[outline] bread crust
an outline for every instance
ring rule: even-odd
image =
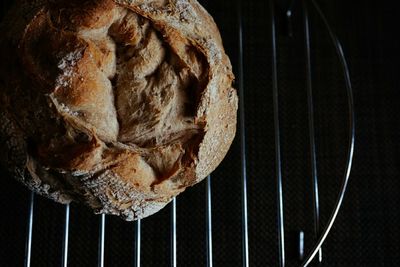
[[[232,84],[234,77],[229,59],[224,51],[219,32],[211,16],[194,0],[85,0],[33,1],[23,0],[11,10],[1,26],[4,37],[0,42],[0,121],[0,144],[3,154],[0,160],[21,182],[36,192],[62,203],[73,201],[84,202],[96,212],[117,215],[126,220],[134,220],[148,216],[158,211],[187,187],[198,183],[214,170],[225,156],[235,135],[238,99]]]

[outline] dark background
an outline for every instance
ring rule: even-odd
[[[398,13],[392,1],[373,1],[319,0],[321,7],[342,43],[349,65],[354,91],[356,114],[356,144],[354,164],[347,194],[336,222],[323,247],[323,266],[400,266],[400,210],[400,157],[399,126],[400,122],[399,103]],[[242,0],[244,78],[246,121],[250,259],[251,266],[277,266],[276,189],[272,99],[271,32],[269,1]],[[289,266],[298,266],[296,251],[298,230],[305,230],[306,252],[314,244],[313,230],[305,76],[305,60],[301,2],[297,1],[294,8],[293,37],[288,38],[284,13],[288,3],[280,1],[276,6],[278,45],[278,70],[285,207],[286,247]],[[347,141],[348,115],[343,77],[333,47],[323,26],[314,9],[310,6],[312,69],[314,94],[318,168],[320,184],[322,223],[326,223],[333,206],[344,171]],[[226,159],[212,175],[213,257],[214,266],[241,266],[241,187],[239,138],[236,139]],[[3,171],[0,174],[0,203],[1,207],[0,232],[0,266],[23,266],[29,198],[29,192]],[[183,266],[206,266],[205,213],[205,183],[201,182],[177,198],[178,248],[178,265]],[[59,266],[61,258],[64,207],[37,196],[34,211],[32,266]],[[96,266],[99,216],[93,216],[89,210],[73,203],[71,209],[69,265],[74,266]],[[161,212],[142,221],[142,266],[170,266],[170,208],[166,207]],[[107,217],[106,234],[106,266],[131,266],[134,254],[134,225],[114,217]],[[230,1],[200,1],[213,16],[220,28],[226,49],[238,77],[238,25],[235,4]],[[1,0],[1,17],[12,1]]]

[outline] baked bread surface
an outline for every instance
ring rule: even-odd
[[[217,167],[227,152],[235,134],[236,126],[237,96],[232,86],[233,75],[230,62],[224,51],[218,30],[211,16],[194,0],[65,0],[43,1],[26,0],[18,2],[4,20],[1,26],[3,36],[0,42],[0,147],[2,152],[0,160],[16,178],[33,190],[64,204],[73,200],[84,202],[98,213],[116,214],[127,220],[135,220],[155,213],[186,188],[199,182]]]

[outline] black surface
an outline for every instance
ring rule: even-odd
[[[354,167],[342,210],[324,246],[324,266],[400,266],[399,230],[400,182],[399,107],[399,66],[396,9],[387,1],[338,1],[318,1],[342,43],[349,63],[355,98],[357,131]],[[244,24],[244,72],[248,174],[250,266],[277,266],[277,254],[275,167],[272,102],[270,24],[268,1],[243,1],[241,10]],[[286,240],[289,266],[299,266],[296,257],[296,233],[302,228],[306,235],[306,250],[313,244],[310,188],[309,153],[305,77],[304,39],[300,6],[297,2],[294,12],[294,36],[290,39],[285,32],[284,3],[277,7],[278,59],[284,188],[285,196]],[[345,89],[338,62],[321,22],[311,7],[310,12],[312,52],[318,168],[320,179],[322,222],[326,222],[333,205],[344,169],[348,127]],[[241,250],[240,149],[238,137],[225,160],[212,175],[213,227],[214,266],[242,266]],[[21,266],[23,262],[29,192],[2,171],[0,178],[2,212],[0,223],[0,266]],[[204,266],[206,261],[205,216],[205,183],[203,182],[178,197],[177,206],[178,240],[178,265],[183,266]],[[32,266],[58,266],[61,259],[62,234],[64,210],[62,206],[38,197],[35,205],[32,262]],[[71,208],[70,251],[69,258],[70,266],[96,266],[99,216],[94,216],[85,208],[75,204]],[[142,266],[170,266],[170,207],[160,212],[142,221]],[[134,253],[134,234],[133,223],[124,222],[117,218],[107,217],[106,240],[106,266],[131,266]],[[235,4],[229,1],[200,1],[214,17],[221,31],[225,46],[237,75],[238,53],[238,36]],[[4,11],[11,1],[2,1]]]

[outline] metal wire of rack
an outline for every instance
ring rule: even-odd
[[[299,259],[302,260],[301,266],[307,266],[317,257],[318,262],[322,262],[322,246],[330,231],[340,209],[346,191],[353,159],[355,136],[355,123],[352,90],[349,72],[344,54],[340,43],[331,28],[326,18],[315,0],[302,0],[303,23],[305,39],[304,49],[306,57],[306,78],[308,115],[309,139],[311,170],[311,177],[313,186],[314,236],[315,245],[307,255],[304,251],[304,232],[300,231],[299,236]],[[330,39],[334,47],[342,67],[348,101],[349,117],[349,127],[348,131],[349,139],[345,172],[343,176],[342,183],[335,206],[327,223],[323,229],[320,223],[319,196],[315,134],[312,83],[312,71],[310,46],[309,5],[315,10],[329,34]],[[278,94],[279,90],[278,79],[277,53],[275,15],[275,5],[273,0],[269,0],[270,10],[270,26],[272,53],[272,80],[275,142],[275,154],[277,202],[277,242],[279,250],[278,260],[281,267],[285,266],[286,255],[285,242],[284,213],[284,206],[281,150]],[[245,88],[244,81],[243,38],[243,29],[241,0],[236,0],[238,45],[239,54],[238,63],[237,83],[240,101],[239,108],[239,131],[241,158],[241,199],[242,231],[241,235],[242,243],[242,266],[249,267],[248,203],[246,159],[246,146],[244,92]],[[208,267],[213,267],[212,227],[211,175],[206,178],[205,200],[206,210],[206,263]],[[27,233],[24,266],[31,267],[32,241],[34,218],[35,196],[31,192],[27,226]],[[176,215],[177,209],[176,204],[177,200],[173,199],[171,206],[170,259],[170,266],[177,266],[178,262],[177,255],[177,219]],[[98,258],[98,266],[103,267],[104,262],[107,216],[101,215],[99,219]],[[65,211],[64,232],[62,250],[62,266],[68,266],[69,229],[70,215],[70,206],[66,204]],[[141,267],[141,220],[134,222],[135,234],[135,240],[133,252],[134,256],[134,266]],[[289,29],[289,35],[291,35],[291,18],[293,11],[293,1],[286,13]]]
[[[354,153],[355,133],[355,120],[352,87],[348,67],[341,44],[331,28],[324,14],[315,0],[302,0],[303,23],[305,39],[306,69],[307,104],[308,108],[309,136],[309,140],[311,160],[311,173],[313,189],[314,225],[314,230],[316,242],[313,248],[301,265],[305,267],[311,263],[318,253],[318,262],[322,263],[322,245],[327,237],[334,223],[340,209],[346,190],[350,175]],[[312,86],[310,39],[309,19],[307,2],[310,2],[320,18],[329,34],[330,39],[335,49],[341,65],[344,77],[347,96],[348,100],[349,118],[349,127],[348,131],[349,139],[345,172],[335,206],[327,224],[321,232],[320,227],[320,215],[316,148],[314,122],[314,114]],[[284,208],[282,186],[280,135],[278,89],[278,82],[277,75],[278,71],[277,62],[276,36],[275,23],[275,12],[274,1],[270,0],[271,32],[272,51],[273,87],[274,118],[276,162],[278,216],[277,214],[279,254],[279,266],[285,266]],[[299,258],[303,261],[304,253],[304,232],[300,231],[299,236]],[[291,23],[292,10],[294,1],[292,1],[286,13],[289,26],[289,36],[292,28]]]

